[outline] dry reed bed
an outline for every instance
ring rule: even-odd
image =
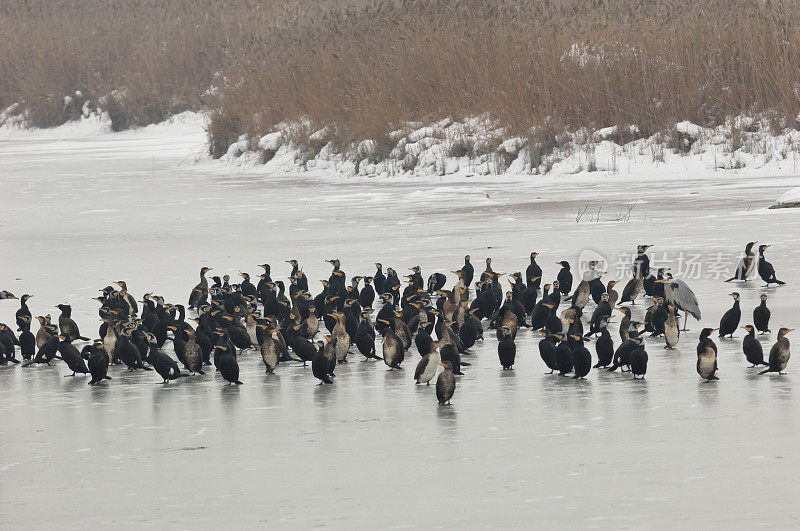
[[[713,127],[732,115],[768,113],[777,129],[796,127],[800,100],[800,1],[704,0],[693,2],[638,0],[501,0],[497,2],[447,1],[301,1],[291,4],[239,0],[222,4],[210,0],[124,3],[105,0],[90,2],[37,0],[0,7],[0,106],[24,100],[32,125],[52,125],[64,120],[63,96],[79,90],[93,100],[124,87],[112,104],[120,127],[156,121],[182,108],[211,107],[209,135],[211,154],[219,157],[242,133],[257,137],[281,122],[307,118],[311,126],[297,131],[298,142],[323,125],[331,126],[330,140],[344,148],[355,140],[383,138],[402,123],[488,114],[512,134],[528,137],[546,146],[560,131],[635,123],[643,136],[668,129],[682,119]],[[220,88],[211,98],[206,92],[212,84]]]

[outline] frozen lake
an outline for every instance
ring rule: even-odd
[[[154,291],[173,303],[184,303],[203,263],[219,273],[256,272],[258,263],[271,262],[274,278],[286,278],[289,258],[299,259],[315,293],[330,269],[323,259],[339,258],[348,276],[373,273],[375,260],[402,272],[419,264],[424,275],[457,268],[470,253],[478,272],[489,255],[497,271],[525,271],[530,250],[538,250],[546,282],[554,280],[561,258],[575,262],[582,250],[600,251],[611,264],[627,260],[638,243],[652,243],[651,259],[667,259],[674,271],[684,268],[704,310],[701,324],[692,320],[676,351],[664,351],[662,339],[647,340],[650,363],[646,380],[634,381],[626,374],[593,371],[585,382],[545,375],[533,334],[520,331],[514,372],[501,372],[493,337],[474,348],[450,407],[437,407],[433,387],[414,387],[412,378],[418,355],[412,346],[402,371],[388,372],[382,363],[355,361],[337,368],[335,385],[320,387],[309,371],[286,363],[268,378],[256,353],[240,356],[243,386],[227,386],[213,373],[160,386],[154,373],[129,373],[113,366],[109,384],[89,387],[85,377],[65,378],[67,367],[0,367],[0,525],[4,529],[135,527],[203,529],[239,526],[369,528],[466,526],[632,528],[798,526],[800,407],[799,361],[791,361],[787,376],[756,376],[742,356],[740,339],[719,341],[720,382],[704,384],[695,373],[697,335],[701,326],[717,326],[734,290],[741,292],[744,325],[762,292],[769,294],[773,332],[781,326],[800,328],[800,209],[766,210],[776,197],[800,182],[796,175],[751,178],[726,172],[663,179],[619,173],[536,178],[364,179],[268,175],[193,161],[205,141],[201,126],[193,122],[111,135],[80,129],[10,136],[0,139],[0,289],[33,294],[32,313],[58,315],[55,304],[69,302],[84,335],[97,335],[97,289],[124,279],[135,296]],[[749,239],[772,244],[767,254],[786,286],[764,290],[761,280],[735,286],[713,278],[713,263],[729,264]],[[0,301],[0,321],[13,324],[17,301]],[[767,352],[776,334],[762,338]],[[620,278],[614,264],[606,278]],[[788,337],[800,345],[800,331]]]

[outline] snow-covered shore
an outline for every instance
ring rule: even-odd
[[[218,161],[207,155],[205,131],[208,116],[202,112],[184,112],[162,123],[112,134],[109,118],[103,114],[91,113],[82,119],[49,129],[27,129],[12,121],[0,127],[0,139],[40,138],[85,139],[114,135],[118,138],[131,138],[156,131],[166,139],[197,135],[197,147],[191,158],[194,163],[214,167],[230,167],[236,172],[275,175],[306,175],[318,178],[454,178],[552,176],[570,175],[578,180],[600,176],[617,179],[636,178],[680,179],[688,175],[694,177],[715,175],[724,172],[743,177],[800,174],[800,131],[791,129],[778,134],[771,132],[766,123],[747,118],[738,118],[716,128],[704,128],[686,121],[679,123],[670,131],[643,137],[635,126],[620,132],[616,126],[590,131],[585,130],[557,135],[557,144],[546,147],[524,138],[505,135],[505,130],[484,117],[459,122],[449,119],[430,124],[410,123],[381,139],[363,141],[344,147],[333,141],[329,126],[312,132],[308,122],[286,123],[259,138],[240,137]],[[788,196],[776,202],[776,207],[791,206],[799,200]]]

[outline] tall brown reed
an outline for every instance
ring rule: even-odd
[[[684,118],[712,126],[735,114],[768,112],[783,126],[795,126],[800,103],[800,0],[755,1],[751,0],[499,0],[490,2],[430,0],[377,0],[280,2],[189,0],[121,2],[98,0],[92,2],[35,0],[0,7],[0,105],[25,100],[34,125],[52,125],[64,95],[79,89],[98,96],[124,87],[120,123],[124,126],[156,120],[178,109],[206,104],[213,106],[209,131],[216,156],[241,133],[262,134],[281,121],[308,117],[313,123],[335,125],[335,139],[344,142],[365,138],[379,138],[405,121],[488,114],[514,133],[536,137],[571,128],[635,124],[645,133],[662,130]],[[220,85],[219,97],[210,100],[202,94],[211,83]]]

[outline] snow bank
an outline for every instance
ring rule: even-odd
[[[329,127],[313,131],[308,120],[281,124],[261,138],[249,139],[243,135],[222,158],[222,164],[231,164],[243,171],[251,170],[273,174],[311,173],[316,176],[369,177],[419,176],[564,175],[587,173],[690,174],[694,176],[717,171],[732,171],[750,174],[785,172],[795,174],[800,168],[800,131],[788,130],[781,134],[772,134],[767,126],[752,118],[736,118],[717,128],[708,128],[686,121],[675,124],[672,130],[645,137],[634,124],[621,129],[616,126],[559,133],[543,145],[529,138],[510,136],[503,127],[487,116],[480,116],[461,121],[447,119],[431,124],[407,123],[383,138],[366,140],[343,147],[330,141],[334,131]]]
[[[769,207],[773,209],[778,208],[800,208],[800,187],[798,187],[788,191],[780,196],[777,200],[775,204]]]

